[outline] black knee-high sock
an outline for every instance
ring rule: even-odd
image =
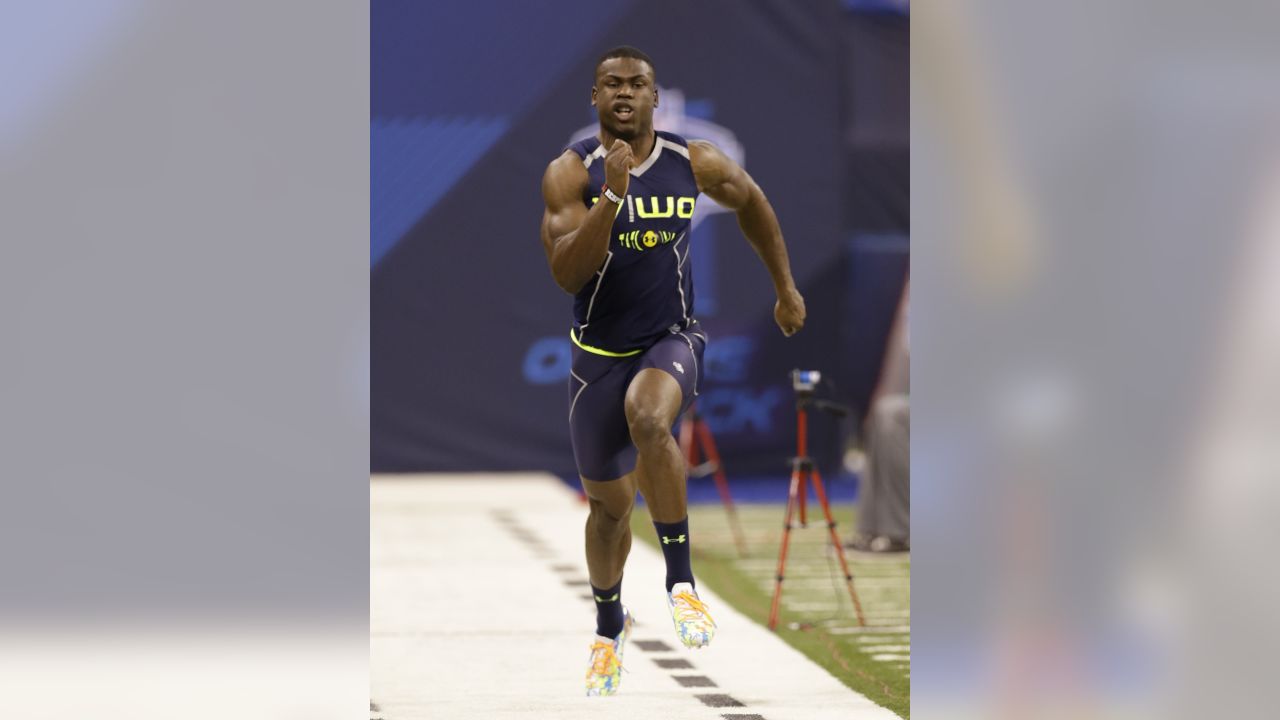
[[[597,635],[609,638],[615,638],[624,628],[624,613],[620,599],[621,579],[613,588],[602,589],[591,584],[592,592],[597,611]]]
[[[694,583],[691,567],[688,521],[687,517],[675,523],[654,522],[666,563],[666,586],[668,593],[676,583],[685,582]]]

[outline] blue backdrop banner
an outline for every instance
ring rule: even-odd
[[[701,405],[729,469],[740,474],[783,474],[794,447],[794,409],[788,374],[792,368],[815,369],[836,380],[831,396],[863,410],[874,383],[884,341],[907,270],[906,17],[881,13],[863,17],[842,2],[619,2],[459,3],[442,12],[428,3],[375,0],[372,5],[371,192],[372,467],[374,471],[546,470],[573,476],[566,402],[572,301],[551,279],[539,238],[543,171],[568,143],[597,129],[589,94],[597,56],[620,43],[638,46],[654,58],[660,94],[656,128],[711,141],[742,164],[766,192],[779,217],[810,317],[802,333],[785,340],[773,321],[774,293],[768,274],[738,229],[735,217],[701,198],[691,234],[698,316],[710,337]],[[849,425],[815,419],[813,444],[823,466],[834,465]],[[879,63],[883,92],[850,81],[864,63]],[[870,122],[902,132],[860,131],[863,106],[876,108]],[[875,56],[859,61],[865,47]]]

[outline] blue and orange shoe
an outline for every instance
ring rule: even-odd
[[[590,663],[586,675],[586,695],[591,696],[603,696],[615,694],[619,688],[621,675],[623,670],[622,663],[625,644],[635,623],[634,617],[628,609],[624,607],[624,626],[622,631],[612,639],[597,635],[591,647]]]
[[[685,646],[691,648],[702,648],[709,644],[716,631],[716,625],[704,603],[699,599],[692,583],[676,583],[667,598],[673,621],[678,637]]]

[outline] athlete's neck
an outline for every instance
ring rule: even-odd
[[[631,147],[635,165],[643,163],[649,156],[656,146],[656,132],[650,127],[647,132],[643,131],[634,139],[627,141]],[[598,135],[602,145],[606,150],[611,147],[617,138],[608,131],[602,127]]]

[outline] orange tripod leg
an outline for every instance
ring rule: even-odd
[[[745,543],[740,525],[719,454],[708,426],[704,420],[699,417],[696,423],[696,432],[704,454],[715,467],[713,477],[727,513],[737,549],[740,557],[746,557]]]
[[[798,500],[798,505],[799,521],[800,527],[807,528],[807,499],[808,491],[807,484],[802,482],[800,494]]]
[[[779,607],[790,535],[792,528],[792,520],[801,486],[801,479],[800,470],[797,466],[792,473],[784,526],[784,531],[777,568],[775,590],[772,600],[768,625],[769,629],[776,630]]]
[[[854,606],[859,626],[865,626],[865,620],[858,596],[853,585],[853,577],[846,560],[836,528],[836,523],[833,517],[820,475],[816,467],[812,471],[814,489],[825,516],[832,543],[835,549],[840,565],[845,577],[848,590]]]
[[[802,409],[797,409],[797,455],[796,462],[802,463],[801,468],[805,471],[809,470],[807,448],[807,412]],[[799,508],[799,522],[801,527],[807,527],[807,514],[806,510],[808,490],[806,486],[802,481],[798,498]]]

